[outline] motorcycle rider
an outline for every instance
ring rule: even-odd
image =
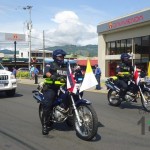
[[[53,53],[52,56],[54,61],[47,64],[45,68],[44,75],[45,79],[46,78],[44,83],[43,92],[44,99],[43,102],[43,107],[42,124],[42,133],[43,135],[47,135],[49,132],[48,127],[48,123],[49,117],[51,113],[52,109],[52,104],[55,99],[57,93],[60,86],[60,84],[58,83],[53,82],[56,81],[60,81],[61,78],[61,82],[63,79],[65,83],[66,82],[67,72],[67,66],[65,66],[64,61],[64,57],[66,56],[66,52],[64,50],[60,49],[56,49]]]
[[[120,91],[119,95],[122,100],[124,100],[128,87],[128,80],[129,82],[132,77],[132,72],[134,71],[134,67],[131,64],[129,60],[131,56],[132,55],[130,55],[127,53],[123,53],[120,58],[121,60],[121,62],[118,66],[117,64],[116,73],[117,78],[118,76],[117,84],[120,89]],[[136,100],[135,98],[133,102],[136,102]]]

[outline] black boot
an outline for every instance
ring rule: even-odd
[[[48,113],[45,111],[43,111],[42,120],[42,134],[45,135],[49,134],[49,131],[47,126],[48,120]]]
[[[121,101],[125,101],[125,97],[126,91],[123,89],[121,89],[119,93],[119,97]]]
[[[42,126],[42,134],[44,135],[48,135],[49,133],[49,131],[46,124]]]

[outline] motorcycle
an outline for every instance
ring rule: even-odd
[[[134,102],[132,101],[139,99],[137,98],[141,98],[141,102],[143,107],[145,110],[145,111],[150,112],[150,89],[147,85],[147,84],[144,80],[144,78],[140,78],[139,84],[137,85],[134,80],[130,79],[127,84],[128,84],[128,89],[124,98],[125,99],[121,99],[119,95],[120,89],[118,85],[117,84],[117,80],[118,80],[117,76],[111,76],[113,77],[109,77],[106,81],[105,84],[108,90],[108,94],[107,95],[108,101],[111,106],[119,106],[123,101],[130,102]]]
[[[97,115],[90,101],[81,97],[83,93],[79,93],[81,83],[76,83],[75,85],[77,89],[76,95],[68,90],[66,85],[65,83],[61,85],[58,91],[57,96],[52,106],[52,112],[50,116],[49,117],[49,123],[51,126],[51,128],[54,123],[61,123],[65,122],[69,127],[74,127],[76,134],[80,139],[88,141],[93,139],[96,136],[98,128],[98,120]],[[43,88],[43,83],[41,84],[39,84],[37,90],[32,91],[33,95],[33,96],[35,99],[39,104],[39,117],[42,124],[43,105],[43,101],[44,99],[42,90]]]

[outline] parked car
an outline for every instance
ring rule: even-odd
[[[15,95],[17,86],[17,81],[15,77],[12,73],[12,72],[6,70],[5,67],[2,66],[2,64],[0,64],[0,92],[5,92],[7,96],[11,97]]]
[[[4,70],[8,70],[7,71],[9,70],[7,66],[6,68],[4,65]]]
[[[30,70],[26,67],[21,67],[23,68],[20,68],[16,71],[24,72],[28,72]]]

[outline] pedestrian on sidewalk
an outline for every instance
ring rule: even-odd
[[[35,80],[35,84],[38,84],[38,77],[39,71],[35,66],[34,68],[34,74]]]
[[[35,66],[31,65],[30,70],[30,80],[33,80],[34,78],[34,67]]]
[[[99,66],[98,65],[97,63],[95,66],[95,76],[97,80],[98,84],[96,86],[96,90],[100,90],[101,88],[100,77],[101,79],[101,70]]]
[[[13,69],[12,73],[15,77],[16,79],[16,75],[17,71],[15,67],[13,67]]]

